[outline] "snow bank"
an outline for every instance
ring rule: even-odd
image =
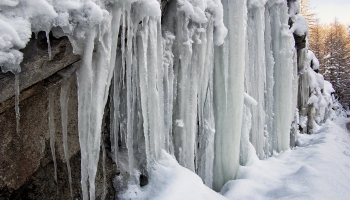
[[[248,166],[241,166],[237,174],[237,179],[229,182],[222,188],[221,193],[226,197],[230,199],[329,199],[348,199],[350,195],[350,175],[349,171],[350,161],[350,135],[346,129],[345,124],[350,122],[348,119],[338,118],[335,122],[329,121],[314,134],[310,135],[305,134],[299,135],[297,143],[299,145],[293,150],[289,150],[262,161],[258,160]]]
[[[137,185],[128,185],[128,189],[118,196],[118,198],[123,199],[130,199],[141,200],[145,199],[160,200],[179,200],[186,199],[197,200],[210,199],[214,200],[227,199],[204,185],[200,177],[191,171],[179,165],[177,161],[170,155],[164,151],[162,151],[161,157],[152,167],[151,174],[149,182],[147,186],[141,188]]]

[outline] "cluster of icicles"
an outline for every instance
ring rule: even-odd
[[[81,151],[81,184],[84,199],[95,199],[95,178],[102,144],[101,137],[101,129],[106,103],[110,102],[110,135],[113,161],[117,163],[117,167],[128,174],[125,178],[137,185],[139,173],[144,173],[152,178],[149,169],[160,156],[162,149],[174,156],[180,164],[198,174],[207,186],[219,191],[226,182],[234,178],[239,165],[246,165],[255,154],[261,159],[268,157],[275,151],[282,151],[290,148],[290,128],[294,118],[297,99],[296,57],[293,38],[288,25],[288,10],[286,2],[274,0],[264,1],[200,0],[194,1],[181,0],[168,1],[162,17],[159,2],[155,1],[124,1],[111,3],[99,2],[108,14],[99,24],[75,28],[84,33],[84,37],[78,39],[72,34],[67,34],[76,52],[80,53],[82,57],[81,65],[77,71],[78,97],[78,117],[79,139]],[[67,93],[71,78],[67,75],[61,91],[62,126],[67,167],[70,173],[67,140]],[[53,93],[49,96],[50,129],[52,153],[54,157]]]

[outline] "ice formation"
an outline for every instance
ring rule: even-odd
[[[64,154],[67,167],[68,174],[68,178],[70,186],[71,197],[73,198],[72,189],[72,180],[70,163],[69,158],[68,139],[67,140],[68,136],[67,137],[68,132],[67,127],[68,129],[68,109],[69,97],[68,97],[70,85],[72,81],[72,77],[70,77],[67,75],[68,76],[64,76],[64,77],[61,89],[60,98],[61,111],[62,131],[62,137]]]
[[[81,153],[81,182],[83,199],[95,199],[95,181],[101,146],[104,163],[106,154],[101,134],[102,122],[108,97],[111,117],[110,131],[112,158],[121,172],[119,180],[138,186],[140,174],[148,175],[152,181],[152,171],[164,154],[163,150],[175,157],[179,164],[198,174],[206,185],[218,191],[228,181],[234,179],[238,168],[257,158],[263,159],[277,152],[290,149],[291,127],[301,124],[309,109],[312,114],[312,122],[321,123],[327,118],[332,103],[330,86],[324,87],[322,78],[308,67],[310,60],[318,67],[315,56],[308,56],[307,48],[297,52],[294,46],[293,34],[308,35],[307,27],[298,11],[298,1],[288,2],[279,0],[179,0],[168,1],[163,16],[158,0],[40,0],[34,4],[32,0],[17,1],[0,1],[0,25],[6,28],[0,30],[0,65],[3,71],[18,71],[23,56],[18,50],[24,47],[30,38],[31,32],[46,31],[47,35],[51,31],[55,37],[68,36],[75,53],[81,54],[81,65],[77,71],[78,99],[78,124]],[[61,109],[64,149],[68,170],[69,166],[67,139],[67,110],[69,81],[64,82],[61,92]],[[50,136],[54,133],[50,110]],[[288,24],[290,17],[295,24],[290,28]],[[11,17],[11,13],[17,13],[15,18]],[[55,144],[51,138],[51,148]],[[311,98],[308,92],[310,83]]]
[[[49,122],[49,126],[50,142],[50,146],[53,160],[54,164],[54,177],[56,184],[57,182],[57,164],[56,160],[55,143],[55,130],[54,105],[55,100],[54,98],[54,94],[51,90],[49,93],[49,118],[48,116]]]
[[[15,106],[16,122],[16,133],[19,134],[20,130],[20,116],[19,99],[20,94],[19,83],[20,85],[19,80],[19,75],[16,71],[15,78]]]

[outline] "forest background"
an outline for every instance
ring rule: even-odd
[[[320,22],[313,8],[310,4],[310,0],[300,0],[301,6],[301,14],[305,17],[308,22],[310,31],[309,36],[309,50],[313,51],[315,55],[320,61],[319,73],[323,74],[325,79],[331,82],[336,92],[335,97],[340,101],[344,108],[348,109],[350,105],[350,33],[350,26],[340,23],[336,17],[333,22],[329,24],[320,23]]]

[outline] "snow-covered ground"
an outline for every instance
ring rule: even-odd
[[[350,199],[350,135],[346,128],[346,123],[350,122],[349,119],[339,118],[334,121],[329,121],[324,125],[313,135],[299,135],[298,142],[298,147],[293,150],[286,151],[268,159],[261,161],[257,160],[249,166],[240,167],[237,175],[237,179],[226,184],[222,190],[223,195],[231,199],[329,199]]]
[[[346,127],[350,120],[343,118],[339,118],[334,121],[329,121],[318,129],[314,135],[298,135],[298,147],[292,150],[285,151],[265,160],[252,159],[251,163],[247,166],[241,166],[238,171],[237,175],[237,179],[229,182],[222,188],[221,194],[230,199],[338,199],[350,199],[350,134]],[[226,199],[204,185],[198,176],[187,169],[182,167],[169,155],[164,152],[162,158],[154,167],[152,171],[154,179],[150,181],[149,185],[141,189],[135,186],[130,186],[129,190],[122,196],[126,199],[195,199]]]

